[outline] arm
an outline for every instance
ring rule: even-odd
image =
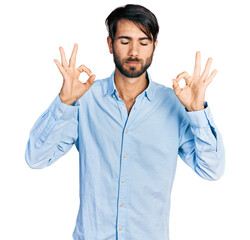
[[[204,110],[188,112],[187,110],[184,114],[184,117],[180,131],[179,154],[183,161],[188,165],[200,176],[205,179],[210,180],[217,180],[223,175],[225,167],[225,156],[223,143],[222,138],[213,120],[210,109],[205,101],[204,107],[206,108]]]
[[[55,162],[59,158],[68,152],[72,146],[77,140],[78,136],[78,109],[79,105],[78,100],[70,106],[61,102],[59,95],[57,96],[49,107],[38,119],[31,130],[25,153],[25,159],[30,168],[43,168],[48,166]]]
[[[210,110],[205,101],[205,93],[207,86],[211,83],[218,70],[214,70],[209,76],[210,67],[212,62],[212,58],[209,58],[202,74],[200,76],[201,67],[200,52],[196,52],[196,57],[193,75],[191,76],[186,72],[179,74],[176,79],[173,79],[173,88],[178,99],[182,103],[186,110],[183,115],[183,120],[180,129],[180,133],[179,154],[184,161],[191,167],[192,167],[197,174],[206,179],[215,180],[223,175],[225,162],[224,149],[221,136],[217,128],[214,123]],[[186,83],[185,87],[181,89],[178,82],[184,77]]]
[[[25,158],[28,165],[32,168],[42,168],[48,166],[69,151],[72,146],[78,139],[78,110],[79,104],[78,99],[91,87],[94,82],[95,77],[87,67],[81,64],[76,70],[75,65],[78,46],[76,43],[75,45],[68,65],[64,51],[62,47],[59,48],[61,55],[62,64],[60,64],[58,60],[54,60],[63,77],[63,84],[60,92],[50,106],[39,118],[34,125],[30,132],[30,136],[26,147]],[[81,72],[85,72],[89,75],[89,79],[83,84],[79,79]],[[78,145],[76,145],[77,149]]]

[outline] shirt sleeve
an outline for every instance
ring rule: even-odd
[[[78,137],[78,109],[80,104],[78,100],[71,105],[69,105],[62,103],[58,94],[47,110],[39,117],[30,131],[29,139],[28,140],[25,153],[25,159],[29,167],[34,168],[43,168],[48,166],[55,162],[59,158],[68,152],[72,146],[77,141]]]
[[[213,120],[211,111],[206,101],[204,104],[205,109],[199,111],[195,111],[189,112],[185,108],[184,117],[181,126],[180,131],[179,154],[183,161],[188,165],[201,177],[208,180],[217,180],[223,175],[225,167],[225,156],[224,147],[221,135],[218,130]]]

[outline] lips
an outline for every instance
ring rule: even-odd
[[[139,62],[137,61],[127,61],[126,63],[129,65],[134,65],[132,66],[139,64]]]
[[[138,59],[133,59],[129,58],[131,59],[127,59],[125,63],[129,65],[130,66],[135,66],[139,64],[140,62],[140,60]]]

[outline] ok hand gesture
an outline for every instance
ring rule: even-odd
[[[205,68],[201,76],[200,74],[201,68],[200,51],[196,52],[196,57],[194,71],[192,76],[191,76],[186,72],[182,72],[182,73],[178,75],[176,79],[173,79],[173,88],[175,92],[176,95],[182,104],[186,107],[188,111],[196,111],[204,109],[205,93],[207,87],[213,79],[217,72],[217,70],[213,70],[209,76],[208,76],[210,68],[212,62],[212,58],[208,58]],[[185,87],[181,89],[178,82],[180,79],[184,78],[186,83]]]
[[[95,77],[87,67],[83,65],[80,65],[76,70],[75,66],[76,62],[76,57],[78,46],[79,45],[75,44],[72,53],[71,57],[69,61],[69,65],[68,65],[64,51],[62,47],[59,48],[60,51],[62,64],[61,65],[57,59],[53,60],[57,66],[63,77],[63,83],[59,96],[62,102],[66,104],[70,105],[78,99],[91,87],[94,82]],[[82,83],[79,79],[79,77],[82,72],[84,72],[88,74],[89,78],[85,83]]]

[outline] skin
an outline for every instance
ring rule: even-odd
[[[75,44],[72,53],[71,57],[68,65],[66,58],[65,53],[62,47],[59,47],[60,52],[61,56],[61,60],[62,64],[56,59],[54,61],[57,66],[63,77],[63,83],[59,96],[62,102],[66,104],[71,105],[78,99],[91,87],[94,82],[96,76],[92,74],[90,69],[88,69],[85,65],[81,65],[77,68],[75,67],[76,61],[76,56],[78,48],[78,44]],[[83,83],[79,80],[79,76],[83,71],[89,75],[89,79],[84,83]]]
[[[107,36],[107,41],[110,53],[115,54],[121,65],[127,72],[136,72],[140,71],[154,53],[154,49],[153,42],[149,40],[139,27],[132,22],[126,20],[122,20],[118,22],[116,34],[113,45],[111,38]],[[198,111],[204,109],[205,92],[207,87],[211,82],[218,71],[214,70],[209,76],[210,66],[211,68],[212,58],[208,58],[204,71],[201,73],[201,58],[199,50],[196,54],[194,71],[192,77],[186,72],[180,73],[173,81],[173,88],[176,95],[182,104],[186,107],[188,111]],[[91,87],[94,82],[95,77],[87,67],[83,64],[76,68],[76,56],[78,48],[78,44],[75,44],[68,64],[63,48],[59,47],[61,58],[61,63],[55,59],[54,61],[63,77],[63,84],[59,96],[63,103],[70,105],[78,99]],[[146,71],[137,77],[128,77],[121,73],[116,66],[114,80],[120,97],[124,102],[129,112],[134,103],[136,97],[146,89],[148,85],[148,81],[146,78]],[[79,79],[79,77],[82,72],[88,73],[89,79],[83,84]],[[186,84],[184,88],[180,88],[179,81],[184,77]],[[138,59],[139,61],[135,62],[131,61],[131,59]],[[155,48],[158,42],[156,39],[155,44]]]
[[[113,45],[112,40],[109,36],[107,39],[108,44],[110,53],[113,54],[115,52],[121,63],[123,68],[128,72],[137,72],[144,67],[152,56],[154,52],[153,42],[141,31],[139,27],[132,22],[125,20],[120,20],[117,25],[117,31],[115,37]],[[134,103],[137,96],[146,89],[148,85],[148,81],[146,78],[146,70],[141,76],[133,78],[128,77],[121,73],[116,66],[114,79],[117,90],[120,98],[124,101],[128,111],[129,112]],[[140,60],[136,62],[128,61],[128,59],[137,59]],[[157,47],[157,39],[154,46]]]
[[[187,72],[183,72],[178,75],[176,79],[173,79],[173,88],[175,92],[176,95],[182,104],[186,107],[188,111],[198,111],[204,109],[205,92],[207,87],[211,82],[217,73],[217,70],[213,70],[209,76],[208,76],[210,69],[212,61],[212,58],[208,58],[205,68],[202,74],[200,76],[201,66],[201,55],[199,51],[197,51],[196,54],[194,71],[192,76],[190,76]],[[182,79],[183,78],[184,78],[186,83],[185,87],[181,89],[178,82]]]

